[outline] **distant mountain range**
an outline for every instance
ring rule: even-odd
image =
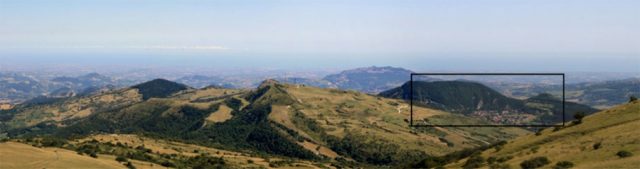
[[[549,94],[542,94],[523,100],[516,99],[508,97],[480,83],[465,81],[437,81],[433,82],[413,81],[413,92],[412,94],[410,81],[400,87],[386,91],[380,93],[380,96],[407,100],[411,99],[411,93],[413,96],[414,104],[427,106],[451,112],[455,112],[464,114],[503,124],[554,124],[562,121],[562,104],[561,100]],[[581,112],[588,114],[598,110],[588,106],[575,103],[566,102],[566,119],[571,120],[574,113]]]
[[[45,78],[23,73],[0,73],[0,102],[18,103],[38,97],[66,97],[76,95],[85,95],[92,92],[102,92],[138,83],[142,79],[113,78],[96,73],[92,73],[75,77],[65,76],[61,77]],[[318,78],[286,77],[276,75],[275,79],[281,82],[326,88],[335,88],[345,90],[352,90],[374,94],[397,87],[408,81],[411,70],[394,67],[378,67],[374,66],[348,70]],[[640,96],[640,78],[631,78],[631,79],[597,82],[573,83],[567,81],[566,94],[567,100],[600,108],[605,108],[625,102],[629,96]],[[561,95],[561,85],[550,83],[536,83],[536,79],[517,78],[512,81],[499,81],[495,79],[472,78],[471,80],[481,83],[496,90],[506,96],[520,99],[524,99],[544,93],[548,93],[557,97]],[[248,77],[202,75],[195,74],[176,78],[167,78],[195,88],[212,87],[235,88],[255,88],[265,77],[259,75]],[[431,78],[424,76],[418,76],[413,80],[428,81],[449,80]],[[580,80],[578,76],[570,76],[570,79]],[[589,77],[590,82],[595,77]]]
[[[389,67],[377,67],[373,66],[375,67],[370,67],[347,70],[342,72],[338,74],[329,75],[323,78],[323,80],[329,81],[332,85],[338,88],[342,89],[355,90],[364,92],[369,93],[377,93],[391,88],[396,87],[407,81],[412,71],[401,68]]]
[[[92,73],[75,77],[69,77],[65,76],[48,79],[34,76],[22,73],[0,73],[0,101],[5,100],[12,103],[18,103],[39,97],[48,97],[55,98],[89,94],[89,93],[114,89],[118,86],[124,85],[124,83],[109,77],[95,73]]]

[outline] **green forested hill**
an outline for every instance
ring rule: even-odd
[[[435,81],[433,82],[413,81],[413,100],[414,104],[427,106],[447,111],[454,112],[476,117],[480,117],[496,123],[509,124],[550,124],[561,122],[563,118],[562,110],[563,110],[561,99],[552,96],[548,94],[542,94],[523,100],[507,97],[496,91],[482,84],[476,82],[462,81]],[[411,84],[408,82],[397,88],[382,92],[378,95],[389,98],[396,98],[408,100],[411,96]],[[587,114],[595,112],[598,110],[588,106],[570,102],[565,102],[566,111],[565,113],[567,121],[572,119],[573,114],[580,112]]]
[[[160,98],[169,96],[179,91],[188,89],[188,86],[167,80],[163,79],[156,79],[154,80],[133,86],[131,87],[137,89],[138,89],[144,100],[146,100],[150,98]]]

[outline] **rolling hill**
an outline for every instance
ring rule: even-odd
[[[552,124],[562,121],[562,101],[548,94],[542,94],[523,100],[507,97],[496,91],[480,83],[468,81],[435,81],[431,82],[417,81],[413,81],[413,90],[414,104],[426,106],[446,111],[458,113],[480,118],[497,123],[506,124]],[[397,88],[382,92],[378,95],[389,98],[397,98],[407,100],[411,97],[411,84],[408,82]],[[577,112],[592,113],[598,111],[588,106],[582,105],[576,103],[566,102],[566,118],[570,120],[573,114]]]
[[[317,166],[328,164],[339,166],[397,166],[429,156],[438,156],[464,149],[487,145],[519,136],[530,132],[516,128],[409,128],[407,119],[409,115],[407,103],[401,100],[389,99],[357,92],[332,89],[324,89],[302,85],[283,84],[272,80],[265,81],[257,89],[249,90],[214,88],[193,89],[166,80],[154,80],[134,87],[88,96],[74,97],[56,102],[34,105],[22,105],[15,109],[0,112],[3,126],[0,131],[0,136],[4,135],[14,139],[38,138],[42,136],[74,140],[108,133],[140,135],[162,140],[170,140],[229,151],[245,153],[252,156],[287,159],[295,161],[306,161]],[[490,123],[485,121],[427,108],[414,107],[415,116],[436,121],[460,120],[476,123]],[[135,159],[158,164],[167,161],[182,166],[191,166],[190,158],[169,159],[152,151],[146,153],[150,158],[135,157]],[[99,154],[122,155],[117,152],[91,149]],[[79,151],[78,147],[65,147]]]
[[[566,165],[570,164],[575,168],[637,168],[640,164],[640,138],[636,129],[640,126],[640,102],[636,101],[617,106],[610,109],[601,111],[585,117],[580,124],[573,123],[563,128],[547,128],[536,134],[532,134],[520,137],[498,147],[486,150],[470,158],[449,164],[447,168],[459,168],[472,163],[483,168],[504,168],[508,166],[512,168],[522,167],[524,161],[537,158],[547,162],[538,162],[545,168],[551,168],[561,163]],[[533,165],[530,161],[527,166]],[[630,154],[619,152],[630,152]]]

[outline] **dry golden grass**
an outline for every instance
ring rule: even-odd
[[[206,119],[207,121],[215,123],[222,122],[232,118],[233,117],[231,113],[232,109],[225,105],[220,105],[219,109],[215,112],[210,114]]]
[[[13,127],[29,127],[45,121],[49,121],[60,122],[66,120],[86,117],[94,113],[96,109],[100,110],[100,106],[108,105],[112,106],[123,105],[128,105],[142,101],[142,96],[137,91],[137,89],[123,89],[115,91],[85,97],[73,98],[65,101],[59,104],[54,104],[39,106],[33,106],[28,109],[22,111],[15,116],[8,124]]]
[[[0,168],[5,169],[40,169],[42,168],[57,169],[108,169],[116,168],[115,169],[127,168],[122,164],[117,162],[113,156],[101,155],[97,158],[79,155],[76,152],[64,149],[56,148],[39,148],[26,144],[15,142],[6,142],[4,143],[0,143]],[[150,163],[132,160],[132,163],[139,168],[160,168],[160,165],[153,165]]]
[[[367,137],[382,139],[400,145],[404,149],[414,149],[423,150],[430,155],[441,155],[477,145],[463,143],[473,139],[468,130],[464,132],[445,129],[437,129],[449,134],[445,137],[455,143],[454,147],[450,147],[439,139],[437,135],[426,133],[416,133],[407,125],[410,116],[409,105],[403,100],[389,99],[356,92],[294,85],[284,85],[286,91],[298,103],[288,106],[273,106],[270,119],[298,132],[309,140],[322,140],[311,136],[295,126],[291,120],[294,111],[300,112],[310,119],[314,119],[328,134],[342,138],[347,132],[358,133],[366,133]],[[414,106],[414,119],[422,119],[438,115],[450,115],[449,113],[437,110]],[[510,133],[518,133],[521,131],[506,131]]]
[[[0,110],[7,110],[12,109],[13,106],[11,104],[5,103],[0,103]]]
[[[496,157],[513,156],[514,158],[506,162],[508,164],[513,167],[518,167],[521,162],[528,159],[539,156],[545,156],[553,163],[546,167],[554,166],[557,161],[569,161],[575,164],[577,168],[637,168],[640,164],[640,132],[637,131],[640,127],[640,102],[636,102],[618,106],[611,109],[602,111],[584,118],[582,124],[572,126],[556,131],[551,128],[543,130],[541,135],[537,136],[533,134],[527,135],[516,139],[508,143],[499,152],[492,149],[483,152],[482,156],[486,158],[491,157]],[[625,150],[631,152],[636,155],[626,158],[621,158],[615,155],[619,150]],[[460,162],[450,165],[450,167],[460,167],[466,160],[461,160]],[[593,149],[595,143],[601,143],[600,149]]]
[[[254,157],[248,154],[224,150],[201,146],[171,141],[148,138],[130,134],[102,134],[100,135],[95,135],[74,141],[76,143],[92,140],[94,139],[100,142],[110,142],[115,144],[118,142],[134,147],[144,145],[145,148],[151,149],[153,153],[168,154],[175,154],[187,156],[196,156],[202,153],[207,153],[215,157],[223,157],[227,163],[233,166],[238,166],[246,168],[259,167],[270,168],[268,160],[263,158],[258,157]],[[298,161],[293,163],[293,165],[312,166],[308,168],[319,168],[314,166],[312,162],[306,161]],[[269,160],[284,160],[279,158],[271,158]],[[252,163],[247,162],[252,160]]]

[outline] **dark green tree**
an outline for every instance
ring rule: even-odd
[[[546,165],[550,163],[550,162],[547,157],[536,157],[531,159],[523,161],[520,165],[523,169],[533,169],[541,167]]]
[[[576,124],[580,124],[582,123],[582,119],[586,116],[584,112],[576,112],[573,117],[574,117],[575,121],[573,122]]]

